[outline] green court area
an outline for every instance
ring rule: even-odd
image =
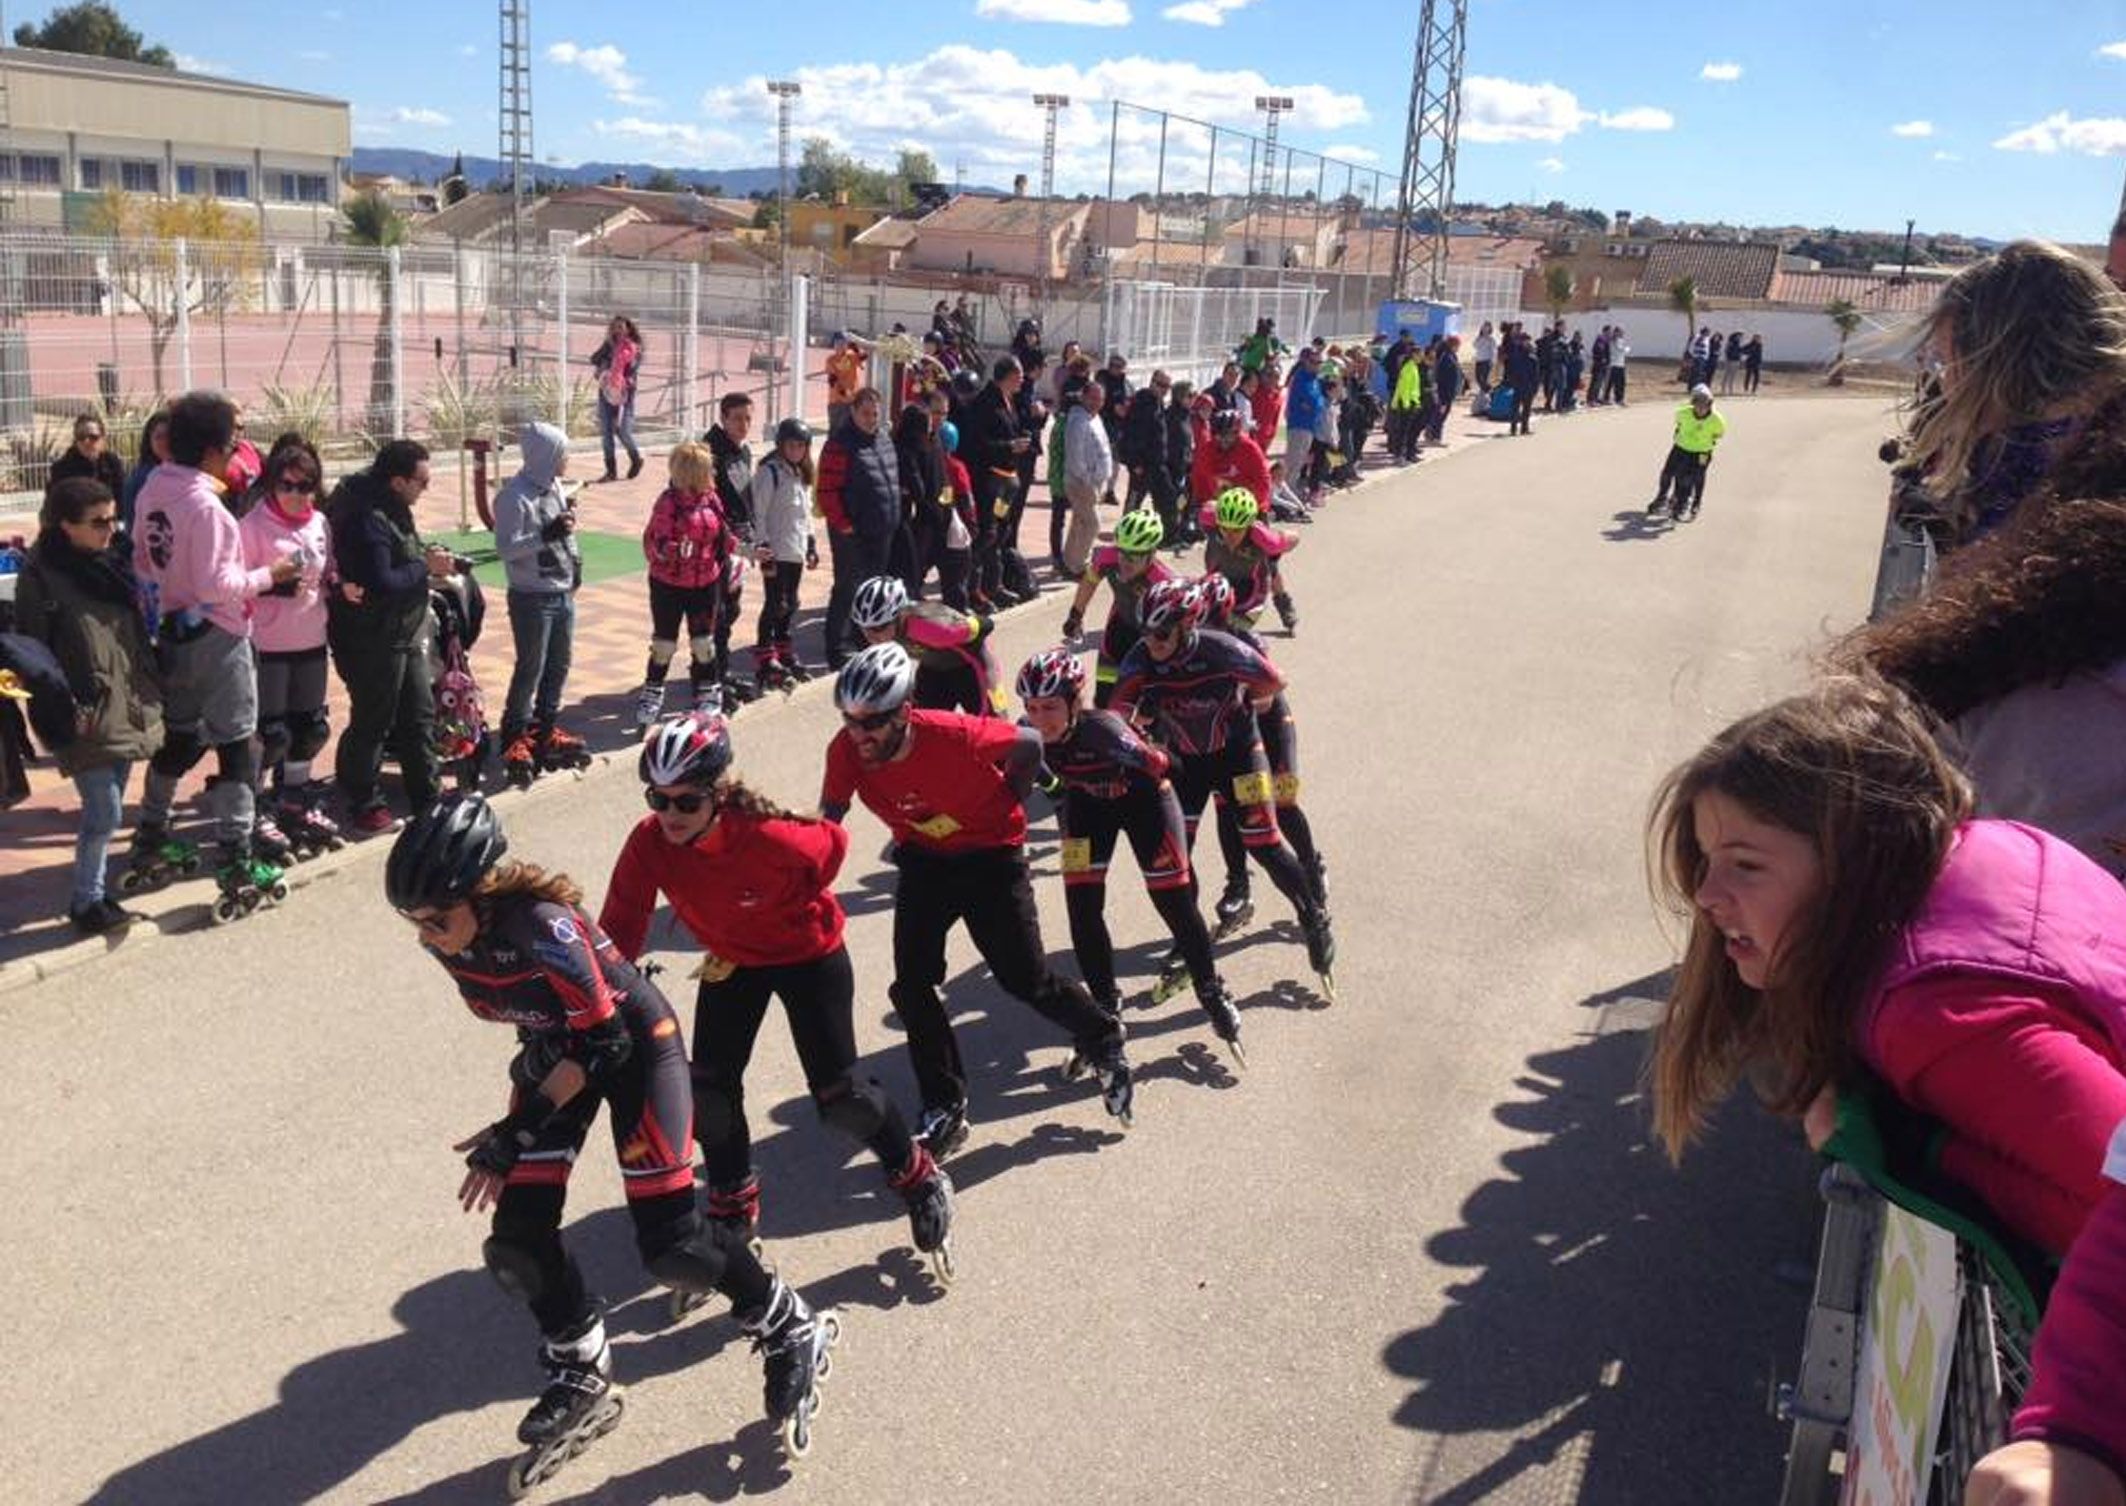
[[[575,536],[583,557],[583,584],[587,586],[618,575],[641,571],[646,568],[639,536],[579,529]],[[474,574],[484,588],[498,593],[506,588],[506,570],[495,551],[493,534],[484,528],[461,531],[443,531],[423,536],[474,560]]]

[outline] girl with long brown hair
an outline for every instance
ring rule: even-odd
[[[1987,1461],[1988,1476],[2026,1481],[2081,1473],[2115,1494],[2015,1496],[2015,1500],[2119,1500],[2126,1471],[2126,1307],[2126,890],[2064,843],[2028,825],[1970,819],[1970,790],[1904,696],[1877,680],[1842,676],[1734,723],[1665,780],[1655,802],[1656,889],[1690,932],[1650,1065],[1655,1131],[1678,1158],[1737,1079],[1749,1074],[1774,1110],[1803,1117],[1814,1144],[1831,1134],[1837,1093],[1875,1080],[1943,1129],[1939,1165],[2023,1240],[2065,1260],[2035,1346],[2033,1380],[2015,1420],[2016,1445]]]

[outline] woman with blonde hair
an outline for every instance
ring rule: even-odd
[[[699,708],[719,678],[715,652],[717,615],[721,609],[723,577],[738,541],[726,526],[715,489],[712,452],[702,443],[687,440],[674,448],[669,457],[670,482],[656,500],[642,540],[648,566],[652,635],[644,682],[637,695],[635,726],[638,735],[658,718],[663,708],[666,682],[683,622],[687,630],[690,655],[689,675],[693,704]]]

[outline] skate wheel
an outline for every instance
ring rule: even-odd
[[[211,920],[218,925],[234,922],[241,912],[237,901],[228,897],[216,899],[211,908]]]
[[[118,887],[121,893],[130,895],[139,892],[143,886],[139,875],[130,871],[121,874],[118,880]]]
[[[682,1321],[709,1301],[705,1294],[675,1289],[670,1293],[669,1308],[670,1320],[674,1322]]]
[[[1085,1074],[1087,1065],[1082,1056],[1074,1050],[1066,1059],[1060,1070],[1061,1080],[1066,1083],[1075,1082]]]
[[[530,1467],[536,1462],[536,1456],[526,1456],[513,1461],[509,1469],[506,1486],[509,1500],[520,1500],[532,1490],[536,1482],[529,1478]]]
[[[270,900],[276,904],[283,902],[289,897],[289,886],[283,881],[277,881],[269,891]]]
[[[191,856],[183,859],[176,865],[178,872],[186,876],[194,875],[200,871],[202,864],[202,859],[197,856]]]
[[[1245,1051],[1238,1039],[1234,1038],[1225,1042],[1228,1051],[1237,1067],[1244,1071],[1248,1065]]]
[[[957,1278],[956,1262],[950,1241],[948,1240],[931,1253],[931,1260],[934,1276],[940,1284],[949,1287]]]
[[[786,1456],[793,1462],[800,1461],[808,1455],[811,1445],[811,1423],[819,1410],[821,1393],[816,1388],[799,1403],[798,1410],[782,1423],[782,1436]]]

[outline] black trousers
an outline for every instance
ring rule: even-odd
[[[1221,816],[1230,807],[1246,855],[1253,858],[1302,917],[1314,908],[1310,883],[1281,829],[1275,795],[1276,783],[1260,740],[1235,736],[1222,749],[1210,754],[1179,756],[1173,777],[1191,847],[1205,806],[1215,800]]]
[[[1657,494],[1661,498],[1671,498],[1677,508],[1701,505],[1711,456],[1709,452],[1702,455],[1672,445],[1660,475]]]
[[[1067,793],[1061,810],[1062,864],[1073,949],[1080,969],[1096,999],[1113,1000],[1119,997],[1112,939],[1104,918],[1107,873],[1120,837],[1127,836],[1152,901],[1187,964],[1194,984],[1201,991],[1215,979],[1212,944],[1191,884],[1185,819],[1171,786],[1139,784],[1119,798],[1101,798],[1075,788]]]
[[[940,990],[946,975],[946,940],[953,925],[962,922],[999,986],[1062,1029],[1085,1055],[1103,1057],[1121,1044],[1121,1024],[1098,1008],[1082,986],[1054,972],[1048,965],[1024,851],[1018,847],[985,849],[963,854],[943,854],[903,842],[894,853],[899,872],[894,915],[895,980],[890,993],[905,1033],[925,1109],[963,1106],[968,1082]]]
[[[763,583],[763,599],[756,632],[756,648],[790,646],[805,565],[798,561],[769,561],[759,567]]]
[[[906,1121],[875,1080],[851,1076],[858,1057],[853,1024],[854,976],[846,948],[838,947],[826,956],[799,963],[738,968],[720,981],[702,981],[697,993],[691,1073],[695,1108],[695,1133],[712,1186],[735,1185],[751,1173],[750,1132],[745,1113],[743,1079],[771,998],[781,999],[798,1057],[816,1107],[827,1122],[856,1131],[890,1175],[906,1167],[912,1147]]]
[[[889,573],[892,533],[869,535],[859,532],[844,533],[829,531],[834,576],[824,622],[826,652],[830,665],[836,665],[853,651],[850,640],[850,615],[856,590],[865,580]]]
[[[351,643],[337,637],[331,645],[337,670],[348,691],[349,720],[335,750],[335,778],[343,798],[354,810],[375,803],[382,754],[388,744],[401,770],[411,810],[422,812],[438,798],[440,772],[434,744],[434,703],[426,648]]]
[[[1535,395],[1531,385],[1527,390],[1516,388],[1514,394],[1513,415],[1509,427],[1509,433],[1519,432],[1525,434],[1530,432],[1530,421]]]

